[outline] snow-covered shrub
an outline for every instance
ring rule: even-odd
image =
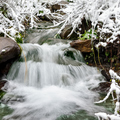
[[[23,31],[24,29],[24,27],[21,22],[22,22],[22,18],[19,14],[18,9],[15,7],[13,6],[15,5],[14,2],[12,4],[10,0],[3,1],[1,0],[0,3],[0,33],[3,33],[9,37],[12,38],[13,35],[14,37],[17,32],[18,34],[18,31]]]
[[[49,14],[50,12],[50,10],[46,8],[46,4],[49,0],[44,1],[44,0],[40,1],[42,0],[0,0],[0,33],[5,33],[3,34],[13,39],[17,36],[18,38],[19,36],[18,32],[26,30],[25,29],[24,21],[25,22],[30,21],[27,23],[29,23],[31,28],[36,27],[36,23],[35,21],[37,14],[38,16],[40,15]],[[45,4],[41,4],[44,2]],[[44,12],[39,12],[42,11]]]
[[[72,29],[71,33],[77,29],[75,28],[79,28],[79,24],[83,23],[82,22],[82,19],[85,18],[87,22],[89,20],[90,20],[92,25],[93,33],[96,28],[99,34],[100,34],[99,38],[103,40],[104,38],[105,42],[109,42],[113,43],[114,40],[116,40],[118,34],[120,34],[120,0],[74,0],[74,3],[71,3],[71,7],[70,4],[67,9],[66,7],[66,13],[70,14],[69,15],[60,31],[59,32],[67,25],[72,24],[73,28],[73,31]]]
[[[111,93],[112,95],[113,101],[116,101],[114,113],[115,114],[111,115],[104,113],[99,112],[101,113],[95,113],[95,114],[98,118],[100,120],[100,119],[105,120],[120,120],[120,87],[116,81],[116,80],[120,80],[120,78],[114,71],[110,69],[109,72],[111,76],[112,80],[112,81],[109,91],[104,99],[94,103],[101,103],[107,100]],[[115,96],[116,95],[114,98],[113,92],[115,92]]]

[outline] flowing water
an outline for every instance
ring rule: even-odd
[[[23,51],[21,57],[18,61],[14,63],[7,77],[8,82],[2,89],[7,92],[1,100],[0,109],[0,120],[96,120],[94,113],[97,112],[106,112],[103,108],[94,104],[94,101],[97,101],[99,96],[97,93],[92,91],[92,88],[96,87],[101,80],[102,82],[102,77],[99,71],[95,68],[87,66],[84,62],[84,60],[80,52],[70,47],[67,41],[63,42],[63,40],[57,40],[60,43],[56,43],[56,39],[53,38],[58,31],[60,28],[53,27],[49,28],[40,23],[38,26],[39,29],[34,29],[31,34],[31,30],[28,30],[29,35],[25,39],[26,44],[21,44]],[[100,32],[100,37],[104,37],[104,33],[110,33],[114,34],[109,38],[108,37],[107,42],[113,42],[116,38],[117,34],[120,34],[118,29],[120,25],[119,18],[119,0],[103,1],[99,2],[94,0],[85,1],[75,0],[75,4],[69,4],[68,8],[63,10],[69,18],[67,18],[61,15],[55,16],[61,20],[66,18],[64,26],[72,23],[73,29],[74,31],[80,23],[84,16],[87,21],[89,17],[89,19],[92,23],[92,28],[98,28],[98,32]],[[35,9],[38,12],[37,8],[39,8],[39,1],[35,0],[34,3],[36,5],[32,5],[32,0],[30,5],[28,0],[25,4],[24,1],[26,0],[22,0],[22,3],[24,3],[24,6],[19,7],[18,11],[14,12],[14,9],[9,11],[12,11],[11,18],[12,21],[9,23],[5,16],[2,26],[3,30],[7,31],[11,35],[15,32],[17,28],[16,25],[20,27],[19,29],[23,29],[21,24],[21,19],[25,18],[21,15],[25,12],[26,15],[26,8],[32,8],[30,13],[31,21],[31,26],[33,26],[33,14],[37,13],[32,11]],[[20,24],[13,24],[14,19],[20,18]],[[47,12],[46,9],[40,9],[44,12],[48,14],[48,10]],[[55,0],[43,0],[50,2],[57,1]],[[53,21],[55,26],[60,22]],[[17,7],[18,9],[18,4],[14,3]],[[11,29],[12,25],[15,29]],[[42,44],[46,42],[50,44]],[[13,7],[14,6],[10,5],[11,9]],[[103,23],[102,27],[98,27],[101,26],[101,23]],[[25,10],[23,9],[25,5]],[[18,13],[14,15],[13,13]]]
[[[70,48],[69,44],[57,43],[53,45],[44,44],[42,45],[27,43],[21,45],[23,52],[20,59],[13,65],[7,77],[9,81],[3,88],[7,93],[2,99],[2,103],[7,105],[13,110],[12,114],[3,117],[3,120],[57,120],[55,119],[62,120],[96,120],[96,118],[89,116],[94,116],[94,113],[98,111],[105,110],[93,104],[96,99],[97,101],[98,94],[90,90],[91,89],[97,86],[102,76],[96,68],[90,67],[85,64],[82,56],[80,52],[72,48]]]
[[[21,56],[19,60],[13,64],[8,74],[7,79],[9,82],[2,89],[7,92],[1,100],[2,104],[0,106],[0,112],[1,120],[95,120],[97,119],[94,115],[95,112],[106,111],[101,107],[94,105],[94,101],[98,100],[99,95],[90,89],[95,88],[102,79],[100,72],[96,68],[87,66],[85,63],[81,53],[78,51],[70,47],[69,41],[65,40],[57,39],[53,38],[59,28],[52,29],[54,30],[48,29],[40,29],[42,30],[35,29],[28,31],[28,35],[25,39],[25,42],[31,42],[29,43],[25,43],[21,45],[23,51]]]

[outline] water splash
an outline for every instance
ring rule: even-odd
[[[84,61],[82,56],[80,52],[74,49],[69,47],[69,44],[61,44],[61,43],[54,45],[50,45],[46,44],[39,46],[41,45],[35,44],[22,44],[23,52],[25,54],[27,61],[27,80],[25,81],[26,85],[41,87],[47,86],[50,85],[56,85],[60,86],[65,84],[66,85],[71,85],[78,82],[86,79],[86,82],[89,78],[89,76],[94,76],[94,74],[98,75],[95,68],[89,67],[88,66],[84,64]],[[25,69],[26,71],[24,59],[23,55],[22,55],[19,62],[16,62],[11,69],[11,70],[8,75],[8,79],[10,80],[14,80],[17,82],[24,83]]]
[[[98,111],[96,110],[99,109],[92,104],[93,100],[92,98],[95,96],[95,92],[91,92],[85,88],[82,90],[84,88],[79,83],[79,87],[82,87],[78,92],[77,89],[78,86],[76,86],[76,90],[72,88],[63,87],[53,86],[48,86],[41,89],[38,89],[31,87],[20,86],[20,84],[15,84],[12,82],[10,82],[8,87],[9,91],[3,99],[4,99],[9,96],[9,99],[7,99],[7,104],[15,110],[11,115],[4,117],[4,120],[9,120],[11,117],[13,120],[17,119],[18,120],[31,120],[33,119],[38,120],[36,119],[45,120],[54,120],[58,117],[65,114],[70,114],[71,112],[73,113],[79,110],[80,109],[89,111],[93,112]],[[11,95],[15,95],[13,96],[11,98]],[[22,100],[19,99],[24,99]],[[5,104],[5,99],[4,102]]]

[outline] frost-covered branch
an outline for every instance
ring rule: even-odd
[[[112,94],[112,96],[114,91],[116,95],[116,99],[117,101],[115,105],[116,105],[114,113],[114,115],[109,115],[105,113],[95,113],[95,114],[98,118],[100,120],[101,117],[103,120],[106,120],[110,118],[110,120],[120,120],[120,114],[119,116],[120,108],[120,88],[118,84],[119,83],[116,83],[115,79],[120,80],[120,78],[114,71],[110,69],[109,72],[112,78],[112,81],[109,92],[108,93],[104,99],[94,103],[101,103],[107,100],[111,93]],[[114,96],[113,99],[114,100],[115,100]]]
[[[91,21],[92,28],[92,30],[94,34],[94,30],[97,29],[97,31],[100,35],[99,38],[103,40],[105,40],[106,43],[104,44],[100,44],[105,46],[108,44],[105,44],[109,42],[113,43],[117,38],[117,34],[118,36],[120,33],[120,9],[120,0],[74,0],[74,3],[65,10],[67,11],[66,14],[68,12],[69,15],[65,22],[63,26],[67,25],[72,24],[73,28],[73,30],[72,32],[76,30],[76,28],[79,28],[79,26],[82,22],[83,18],[85,18],[87,22],[88,20]],[[110,37],[106,37],[105,33],[106,34],[110,35],[108,36]]]
[[[47,3],[51,4],[57,2],[54,0],[23,0],[0,0],[0,33],[5,33],[3,34],[14,39],[17,36],[15,35],[19,35],[18,33],[25,30],[25,25],[23,24],[29,24],[31,28],[36,27],[37,27],[36,21],[37,17],[36,19],[37,16],[42,16],[46,14],[51,14],[51,16],[53,16],[59,19],[59,20],[63,17],[59,15],[55,16],[54,13],[51,13],[50,9],[47,9],[46,6]],[[24,23],[27,21],[29,21],[29,23]],[[56,24],[59,24],[55,22],[53,22]]]

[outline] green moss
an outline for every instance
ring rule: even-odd
[[[0,91],[0,99],[2,99],[2,97],[7,93],[1,90]]]
[[[41,10],[40,9],[39,14],[44,12]]]
[[[23,43],[24,33],[16,33],[15,38],[16,42],[19,43]]]
[[[22,37],[18,38],[20,37],[16,37],[15,39],[17,43],[23,43],[23,38]]]
[[[73,59],[74,60],[75,60],[74,53],[71,51],[66,51],[64,54],[64,55]]]
[[[19,43],[18,45],[20,49],[20,53],[19,56],[20,58],[22,51],[22,49]]]
[[[87,39],[88,40],[92,38],[92,29],[87,30],[89,31],[84,31],[86,32],[79,37],[77,37],[81,40],[86,40]],[[93,34],[96,39],[97,37],[97,32],[96,34],[95,30]]]

